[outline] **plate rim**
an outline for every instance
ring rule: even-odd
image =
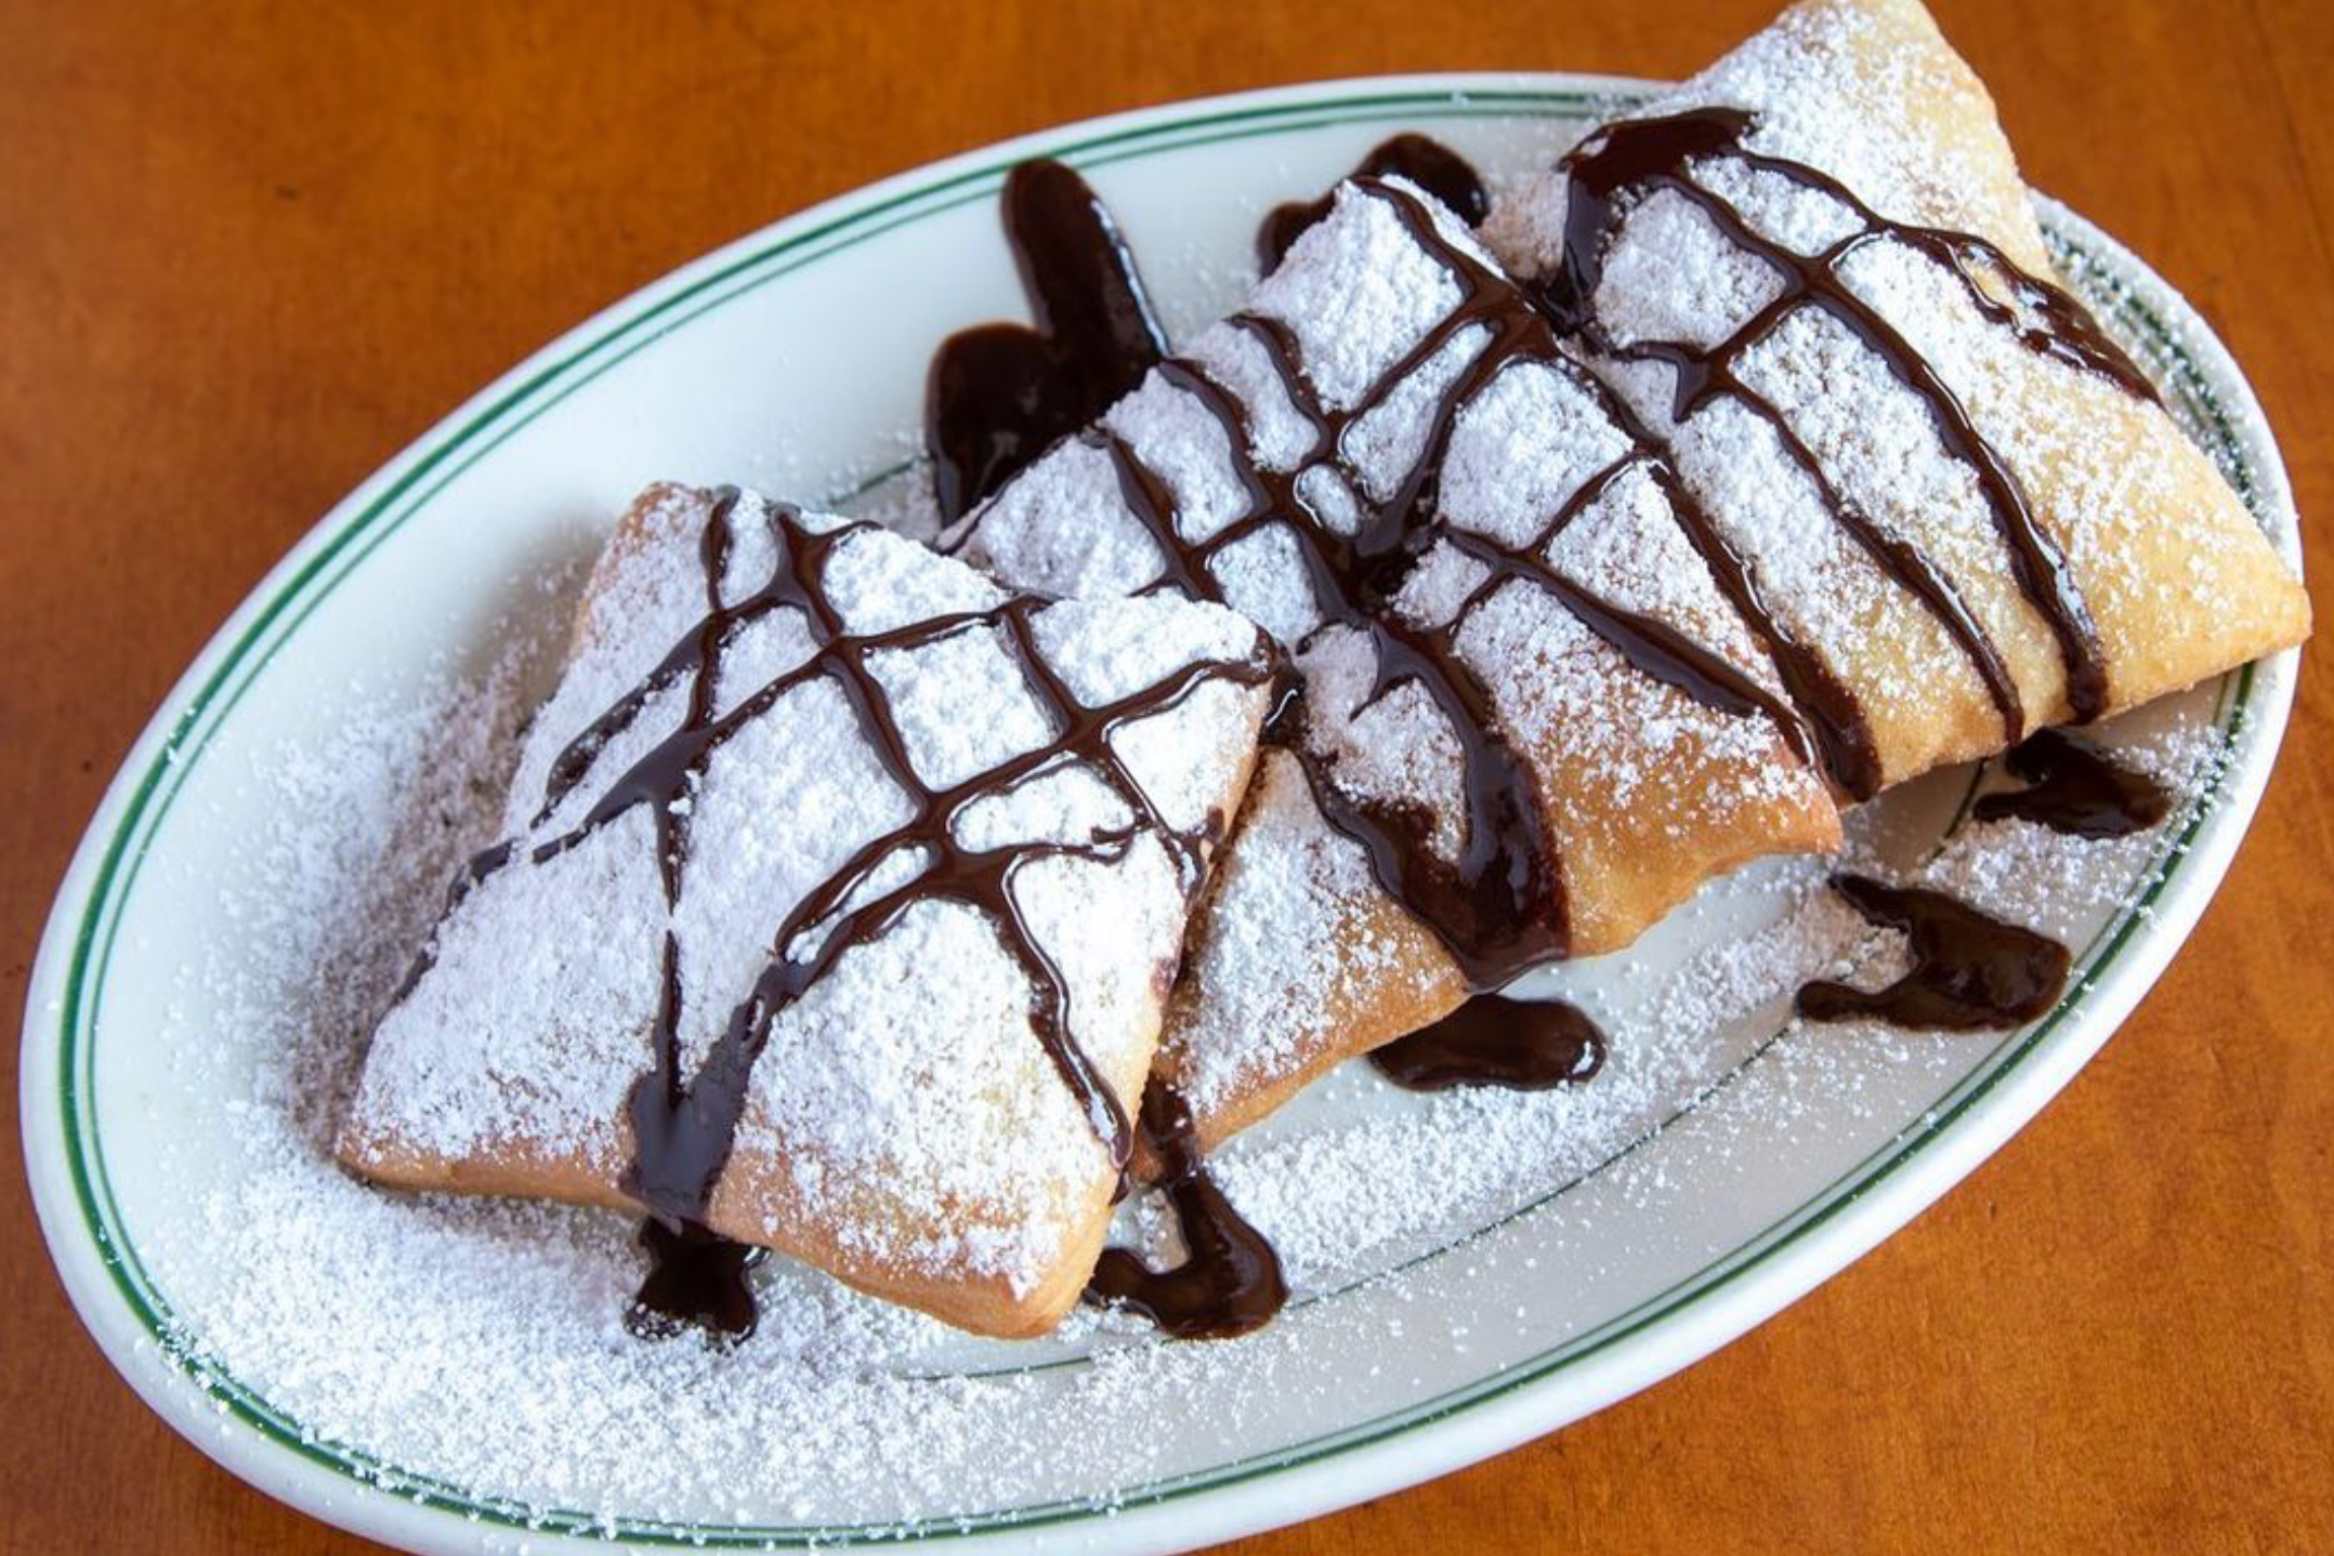
[[[921,166],[833,198],[732,241],[600,310],[473,395],[335,505],[252,589],[179,677],[111,780],[59,886],[28,987],[18,1078],[27,1173],[48,1251],[78,1315],[116,1371],[179,1434],[247,1483],[328,1522],[383,1540],[475,1547],[479,1516],[538,1538],[602,1540],[596,1515],[547,1526],[478,1496],[455,1509],[336,1461],[244,1414],[214,1438],[215,1383],[165,1354],[171,1340],[129,1284],[114,1237],[88,1204],[87,1164],[66,1143],[78,1129],[70,1024],[79,1006],[86,953],[110,907],[117,917],[151,834],[116,874],[157,786],[231,711],[241,688],[214,709],[211,702],[250,653],[248,687],[330,588],[300,599],[352,542],[342,577],[429,499],[384,525],[389,508],[481,433],[480,458],[564,393],[610,369],[662,333],[648,327],[675,306],[752,273],[755,265],[847,232],[853,242],[985,195],[1012,162],[1045,151],[1087,166],[1227,138],[1213,131],[1243,121],[1284,132],[1371,117],[1352,110],[1530,115],[1529,105],[1644,95],[1663,84],[1627,77],[1556,72],[1467,72],[1348,78],[1187,100],[1058,126]],[[620,1538],[650,1544],[720,1544],[896,1538],[899,1533],[1046,1543],[1107,1517],[1112,1549],[1165,1550],[1290,1522],[1440,1475],[1587,1415],[1698,1360],[1796,1300],[1910,1220],[2025,1125],[2119,1027],[2193,930],[2259,803],[2291,705],[2297,650],[2236,672],[2241,736],[2260,756],[2222,779],[2217,806],[2198,806],[2180,867],[2156,879],[2136,900],[2157,905],[2154,926],[2110,977],[1999,1044],[1937,1110],[1761,1232],[1651,1299],[1513,1369],[1311,1442],[1137,1489],[1121,1509],[1080,1501],[853,1535],[781,1527],[618,1523]],[[2294,523],[2292,496],[2272,430],[2226,348],[2171,286],[2091,224],[2044,198],[2051,219],[2170,303],[2168,333],[2213,396],[2235,400],[2231,442],[2256,441],[2266,487],[2256,506]],[[2118,956],[2141,922],[2129,903],[2104,935]],[[2298,526],[2276,540],[2299,567]],[[1558,1402],[1548,1381],[1560,1370],[1573,1380]],[[260,640],[295,605],[273,642]]]

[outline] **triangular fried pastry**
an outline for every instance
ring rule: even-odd
[[[2144,375],[2055,282],[2031,203],[1985,90],[1916,0],[1807,0],[1676,92],[1589,136],[1551,171],[1499,204],[1484,234],[1510,272],[1542,290],[1552,312],[1665,447],[1707,516],[1748,565],[1772,641],[1843,791],[1858,797],[1938,765],[1989,754],[2048,724],[2105,716],[2302,640],[2310,625],[2307,597],[2211,461],[2176,428]]]
[[[1263,623],[1293,655],[1303,699],[1285,714],[1188,948],[1161,1061],[1209,1144],[1263,1115],[1325,1068],[1424,1025],[1534,964],[1621,947],[1709,877],[1766,854],[1836,847],[1838,816],[1782,686],[1732,600],[1732,563],[1625,414],[1447,213],[1399,178],[1350,181],[1238,314],[1204,332],[1087,432],[1058,444],[944,538],[1014,585],[1082,596],[1170,592],[1220,599]]]
[[[1269,644],[1229,609],[1179,598],[1053,603],[1003,591],[965,566],[868,524],[802,513],[744,494],[658,487],[633,507],[591,578],[564,678],[528,733],[503,820],[507,842],[472,865],[400,1000],[380,1023],[338,1145],[346,1165],[383,1184],[646,1207],[666,1223],[786,1251],[855,1285],[984,1333],[1043,1332],[1074,1302],[1100,1247],[1192,899],[1250,773],[1273,668]]]

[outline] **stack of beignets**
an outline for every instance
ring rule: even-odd
[[[629,514],[593,577],[562,686],[531,730],[504,820],[509,845],[474,868],[377,1037],[339,1145],[349,1166],[387,1184],[638,1205],[798,1255],[854,1284],[989,1334],[1040,1332],[1074,1302],[1103,1238],[1127,1116],[1154,1065],[1216,1143],[1334,1064],[1419,1028],[1529,965],[1618,949],[1711,877],[1764,854],[1836,848],[1842,803],[2053,724],[2111,714],[2303,639],[2308,600],[2208,459],[2181,435],[2132,365],[2062,291],[1986,93],[1914,0],[1808,0],[1676,93],[1597,131],[1495,209],[1479,239],[1399,178],[1353,180],[1235,316],[1203,332],[1085,433],[1063,440],[941,539],[954,561],[867,526],[683,488],[653,489]],[[1262,744],[1271,639],[1301,692]]]

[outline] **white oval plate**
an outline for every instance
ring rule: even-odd
[[[957,325],[1023,310],[992,201],[1002,170],[1024,156],[1057,154],[1087,170],[1117,212],[1176,333],[1223,310],[1246,279],[1255,217],[1275,200],[1318,192],[1385,134],[1417,127],[1453,142],[1498,177],[1542,165],[1588,114],[1643,95],[1645,84],[1564,76],[1435,76],[1314,85],[1185,104],[1059,129],[909,173],[780,223],[683,269],[562,338],[462,408],[341,503],[261,584],[183,676],[115,779],[61,888],[30,989],[21,1078],[26,1153],[41,1219],[67,1290],[112,1363],[172,1426],[244,1479],[324,1519],[418,1551],[831,1544],[913,1535],[1022,1549],[1167,1550],[1292,1521],[1426,1479],[1562,1425],[1665,1376],[1763,1320],[1902,1225],[2020,1128],[2112,1033],[2192,929],[2262,792],[2294,689],[2291,653],[2124,720],[2119,744],[2205,734],[2224,758],[2181,811],[2142,844],[2104,852],[2071,900],[2034,911],[2078,948],[2080,972],[2061,1007],[2030,1029],[1998,1038],[1779,1044],[1776,1001],[1728,1016],[1684,1064],[1614,1057],[1626,1100],[1592,1107],[1541,1176],[1519,1175],[1507,1204],[1382,1236],[1347,1262],[1303,1270],[1308,1299],[1254,1341],[1259,1379],[1225,1412],[1174,1381],[1239,1374],[1234,1352],[1168,1347],[1128,1438],[1145,1440],[1141,1459],[999,1452],[1010,1436],[933,1442],[915,1499],[841,1478],[788,1505],[628,1506],[610,1485],[486,1485],[459,1450],[405,1463],[368,1440],[365,1407],[239,1356],[237,1323],[268,1288],[216,1218],[242,1173],[270,1013],[269,930],[222,908],[221,884],[287,868],[269,753],[325,748],[352,708],[414,703],[425,683],[487,663],[547,565],[574,560],[647,479],[740,480],[815,500],[898,478],[933,342]],[[2170,401],[2298,566],[2297,527],[2285,474],[2251,391],[2207,328],[2159,279],[2085,222],[2043,201],[2048,233],[2074,283],[2165,381]],[[1698,952],[1773,919],[1773,894],[1723,887],[1624,959],[1563,970],[1565,989],[1619,1022]],[[1271,1122],[1226,1163],[1233,1187],[1272,1211],[1260,1177],[1298,1151],[1431,1106],[1347,1079]],[[1075,1407],[1087,1347],[1136,1343],[1089,1324],[1082,1340],[1029,1352],[938,1343],[916,1362],[930,1371],[1009,1374],[1024,1442]],[[1865,826],[1875,855],[1906,866],[1962,834],[1968,772],[1893,794]]]

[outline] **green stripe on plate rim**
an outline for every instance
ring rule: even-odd
[[[235,1378],[208,1366],[150,1278],[123,1228],[96,1134],[93,1053],[102,993],[122,912],[152,837],[210,737],[282,646],[340,582],[449,483],[549,408],[682,324],[776,279],[898,227],[990,195],[1010,163],[996,161],[917,187],[744,255],[652,304],[514,386],[425,453],[280,584],[174,721],[160,751],[136,785],[103,855],[72,948],[60,1018],[59,1101],[71,1180],[88,1229],[119,1294],[168,1359],[234,1419],[314,1464],[429,1508],[512,1529],[690,1548],[833,1544],[1040,1527],[1217,1490],[1363,1447],[1505,1396],[1616,1345],[1745,1273],[1839,1214],[1917,1155],[2039,1047],[2080,1004],[2177,873],[2226,779],[2221,771],[2191,805],[2181,830],[2150,865],[2142,892],[2086,947],[2067,997],[2037,1025],[2008,1037],[1918,1122],[1785,1217],[1666,1291],[1525,1363],[1376,1420],[1236,1462],[1095,1500],[1073,1499],[978,1515],[858,1526],[701,1525],[532,1508],[398,1469],[365,1452],[322,1442]],[[1049,152],[1087,168],[1208,144],[1345,124],[1461,118],[1581,118],[1643,99],[1625,90],[1505,89],[1467,92],[1393,91],[1213,112],[1058,144]],[[2171,368],[2171,386],[2210,435],[2213,455],[2259,519],[2259,484],[2224,407],[2176,333],[2143,301],[2115,287],[2114,314]],[[2225,680],[2215,716],[2229,743],[2241,732],[2256,677],[2250,665]],[[2049,231],[2054,256],[2078,282],[2100,267],[2072,235]],[[1706,1098],[1743,1075],[1766,1049],[1764,1045],[1702,1094]],[[1438,1258],[1491,1229],[1484,1227],[1426,1258]]]

